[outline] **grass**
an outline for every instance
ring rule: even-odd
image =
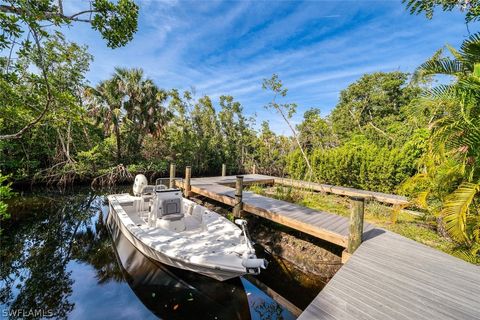
[[[477,261],[472,261],[464,253],[464,249],[460,247],[454,242],[447,238],[443,237],[436,232],[436,222],[421,215],[419,216],[413,215],[403,211],[399,212],[395,223],[392,222],[392,215],[393,211],[392,207],[374,201],[366,202],[365,211],[365,220],[368,222],[380,227],[394,232],[411,239],[426,245],[470,262],[479,262]],[[349,217],[350,213],[350,206],[348,198],[336,195],[319,193],[296,189],[289,187],[276,186],[267,188],[255,185],[249,187],[249,191],[262,195],[294,203],[317,210],[337,214],[342,216]]]

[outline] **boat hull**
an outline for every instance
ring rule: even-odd
[[[144,243],[141,239],[137,238],[121,220],[118,215],[115,209],[110,204],[109,209],[109,213],[107,219],[107,223],[110,224],[114,223],[117,228],[109,228],[113,232],[121,232],[132,244],[136,248],[144,255],[153,260],[170,266],[194,272],[207,276],[220,281],[223,281],[240,276],[245,274],[247,272],[241,272],[230,270],[226,270],[222,268],[218,267],[213,268],[200,265],[183,260],[173,258],[159,251]],[[117,236],[115,233],[113,236]]]

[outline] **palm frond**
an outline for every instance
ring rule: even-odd
[[[472,69],[474,64],[479,62],[480,60],[480,33],[476,33],[471,35],[470,34],[469,38],[464,41],[461,46],[461,51],[464,57],[464,63],[469,65]]]
[[[448,44],[445,46],[455,59],[459,61],[462,61],[463,58],[462,53],[457,50],[453,47],[450,45]]]
[[[456,76],[464,72],[464,67],[461,61],[444,57],[442,58],[433,58],[421,64],[417,70],[424,75],[436,75],[440,74]]]
[[[441,213],[445,222],[447,230],[453,239],[470,244],[471,240],[466,231],[467,229],[467,216],[469,213],[471,205],[475,197],[480,190],[480,185],[475,183],[463,182],[447,199],[444,204],[444,207]]]
[[[440,85],[425,91],[425,95],[429,96],[430,98],[437,99],[450,99],[455,98],[455,86],[453,85]]]
[[[414,199],[414,203],[418,205],[419,207],[423,209],[427,209],[428,208],[428,204],[427,200],[430,193],[429,191],[423,191],[419,193],[418,193],[416,198]]]

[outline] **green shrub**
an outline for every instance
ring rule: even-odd
[[[361,136],[356,136],[342,146],[330,149],[316,149],[309,155],[315,176],[319,182],[374,191],[387,192],[394,192],[403,181],[416,173],[417,161],[424,150],[426,135],[422,130],[414,134],[409,142],[400,147],[391,148],[381,147]],[[307,171],[306,165],[299,150],[289,153],[287,160],[287,168],[289,175],[297,179],[305,179]]]
[[[6,182],[8,181],[9,176],[2,175],[0,171],[0,221],[4,219],[9,218],[9,215],[7,211],[8,205],[2,200],[6,200],[10,198],[14,195],[13,191],[11,189],[11,183]]]

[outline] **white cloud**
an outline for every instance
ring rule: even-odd
[[[197,90],[197,95],[205,94],[217,97],[223,94],[230,94],[243,103],[248,114],[258,113],[259,120],[273,117],[271,113],[265,113],[261,107],[268,101],[269,95],[261,90],[261,80],[277,72],[289,90],[289,99],[299,102],[299,117],[309,106],[320,106],[324,115],[335,105],[339,91],[366,72],[399,70],[411,71],[447,41],[457,46],[466,33],[463,16],[459,14],[438,14],[431,22],[420,16],[410,16],[399,2],[363,2],[351,1],[346,4],[335,1],[283,2],[159,1],[139,1],[141,10],[138,32],[134,40],[124,48],[113,50],[107,48],[96,32],[84,26],[68,32],[72,39],[89,44],[95,57],[89,77],[94,82],[109,76],[115,66],[140,67],[162,87],[188,89],[193,85]],[[74,8],[77,2],[69,1],[69,10]]]

